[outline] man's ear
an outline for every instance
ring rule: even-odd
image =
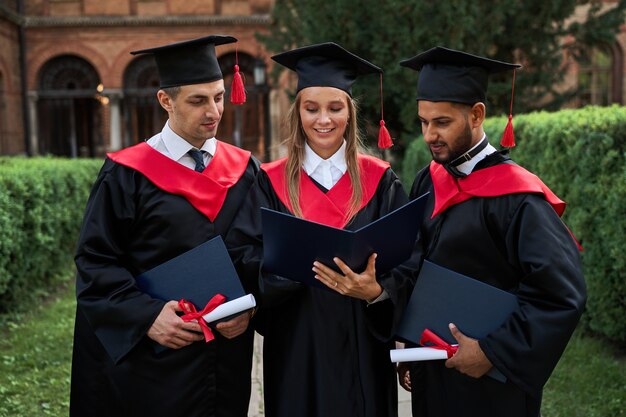
[[[160,104],[168,113],[172,111],[173,101],[173,100],[166,92],[162,90],[158,90],[157,94],[157,98]]]
[[[470,110],[470,125],[474,128],[481,126],[485,119],[486,115],[486,108],[483,102],[478,102],[474,104]]]

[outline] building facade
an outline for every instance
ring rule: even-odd
[[[266,32],[271,21],[270,15],[274,0],[0,0],[0,155],[55,155],[71,157],[101,157],[106,153],[137,143],[160,131],[167,117],[155,99],[158,86],[158,75],[152,56],[130,56],[130,51],[213,34],[228,34],[240,39],[238,43],[216,47],[228,90],[237,61],[244,76],[248,98],[244,106],[226,105],[218,135],[220,139],[250,150],[261,160],[270,160],[280,156],[281,119],[289,105],[289,100],[282,87],[271,87],[268,76],[269,54],[256,38],[256,34]],[[613,44],[589,52],[587,61],[568,66],[565,86],[579,86],[581,92],[572,105],[623,103],[626,96],[625,70],[626,27]],[[573,19],[584,18],[585,10],[581,9]]]
[[[269,159],[272,133],[270,108],[271,90],[267,84],[266,69],[268,54],[256,39],[255,33],[265,31],[270,21],[271,0],[17,0],[1,6],[0,29],[0,154],[57,155],[71,157],[97,157],[144,140],[160,130],[168,116],[157,103],[158,73],[152,56],[131,56],[131,51],[214,34],[225,34],[237,37],[240,42],[216,47],[228,91],[237,61],[245,80],[248,101],[242,106],[227,105],[220,125],[219,138],[252,151],[260,159]]]

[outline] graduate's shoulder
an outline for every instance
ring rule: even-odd
[[[218,144],[220,151],[225,153],[228,155],[229,159],[233,159],[233,162],[238,163],[245,160],[246,164],[245,175],[255,175],[259,172],[259,168],[261,164],[259,160],[249,151],[238,147],[229,143],[218,140]]]
[[[418,170],[411,186],[410,197],[412,199],[416,198],[422,195],[426,192],[429,191],[432,185],[432,181],[429,169],[430,165],[427,165],[419,170]]]
[[[129,179],[140,173],[136,170],[120,163],[115,161],[107,156],[105,159],[98,176],[99,180],[110,179],[108,180],[117,179]]]
[[[386,171],[384,170],[390,169],[390,163],[374,156],[366,154],[358,153],[358,161],[361,168],[370,170],[372,169]]]
[[[260,167],[261,171],[262,171],[269,175],[273,175],[280,172],[284,172],[287,163],[288,157],[284,157],[270,162],[262,163]]]

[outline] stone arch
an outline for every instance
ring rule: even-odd
[[[100,80],[106,78],[102,75],[108,73],[109,66],[106,59],[95,49],[79,44],[73,45],[69,48],[63,44],[49,44],[43,46],[37,50],[29,53],[29,60],[27,64],[30,69],[29,71],[28,86],[29,90],[36,90],[43,66],[55,58],[65,56],[74,56],[82,59],[91,65],[97,73]]]

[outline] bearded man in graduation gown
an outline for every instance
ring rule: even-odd
[[[419,118],[425,143],[429,146],[433,159],[430,165],[418,172],[411,191],[411,199],[430,192],[418,242],[421,258],[517,295],[519,307],[502,325],[480,340],[471,339],[451,323],[450,331],[459,344],[457,354],[445,361],[425,361],[399,367],[400,383],[412,392],[413,417],[505,417],[539,417],[543,387],[557,363],[583,311],[586,295],[577,242],[559,217],[566,206],[540,179],[513,162],[506,151],[498,151],[489,143],[482,126],[486,114],[485,97],[488,74],[514,69],[518,66],[436,46],[400,64],[420,72],[417,96]],[[514,146],[511,123],[504,132],[503,147]],[[504,375],[507,382],[502,383],[486,375],[494,367]]]
[[[108,155],[89,197],[75,260],[77,268],[77,306],[72,371],[70,416],[162,416],[175,417],[246,416],[249,404],[253,333],[248,327],[250,311],[215,326],[214,340],[206,344],[199,323],[182,321],[177,300],[162,301],[140,291],[133,278],[219,235],[225,235],[258,170],[258,162],[248,152],[215,139],[224,106],[225,89],[222,74],[216,58],[215,46],[237,41],[231,36],[209,36],[136,52],[154,54],[161,82],[157,98],[170,117],[162,131],[145,142]],[[184,280],[182,273],[171,280]]]

